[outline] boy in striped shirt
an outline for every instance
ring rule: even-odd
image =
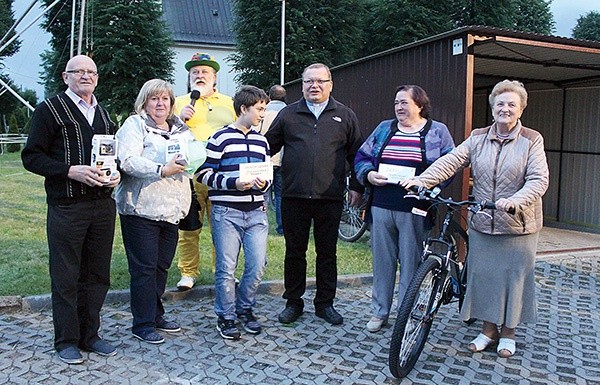
[[[263,136],[251,127],[259,125],[264,116],[268,97],[264,91],[254,86],[241,86],[234,97],[233,102],[237,118],[235,122],[214,133],[207,141],[207,160],[198,170],[198,181],[208,186],[208,192],[212,207],[210,218],[212,227],[212,238],[216,253],[215,292],[215,312],[218,316],[217,329],[224,339],[240,339],[240,332],[235,324],[238,318],[247,333],[256,334],[261,333],[261,325],[253,313],[256,291],[263,275],[266,264],[266,257],[268,226],[267,213],[263,195],[270,186],[272,177],[259,170],[271,170],[268,142]],[[244,271],[239,283],[236,297],[235,272],[241,247],[244,251]],[[247,173],[239,171],[248,167]],[[251,168],[245,165],[251,163]]]

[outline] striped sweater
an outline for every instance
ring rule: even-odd
[[[269,147],[265,137],[253,129],[245,134],[231,124],[216,132],[208,139],[207,148],[207,158],[205,162],[199,169],[197,176],[198,181],[208,186],[209,190],[209,198],[213,204],[231,207],[245,211],[249,211],[261,206],[264,200],[263,194],[270,186],[273,181],[268,180],[262,191],[255,187],[249,190],[243,191],[236,190],[236,181],[240,175],[240,163],[270,162]]]

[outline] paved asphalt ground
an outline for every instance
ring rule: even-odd
[[[52,347],[53,335],[48,296],[23,298],[23,310],[15,311],[7,307],[0,310],[0,384],[483,384],[600,384],[600,235],[545,228],[540,237],[536,274],[539,316],[537,324],[519,327],[517,331],[517,353],[509,359],[499,358],[493,348],[473,355],[466,348],[467,343],[479,333],[480,322],[470,326],[458,321],[456,304],[443,307],[434,322],[427,344],[413,371],[403,381],[392,378],[387,366],[387,357],[394,319],[380,333],[369,333],[364,328],[370,314],[370,277],[341,277],[336,307],[345,318],[343,326],[330,326],[315,316],[310,302],[315,292],[309,289],[305,314],[292,326],[283,326],[277,322],[277,315],[284,305],[280,282],[263,283],[256,311],[265,328],[258,336],[243,334],[241,341],[224,341],[215,330],[216,317],[212,311],[213,300],[210,288],[195,288],[186,294],[168,293],[166,305],[168,315],[179,320],[183,332],[166,336],[166,343],[156,346],[143,343],[132,337],[130,331],[131,318],[126,292],[111,292],[102,314],[102,335],[119,348],[118,356],[108,358],[86,353],[84,365],[69,366],[59,361]]]

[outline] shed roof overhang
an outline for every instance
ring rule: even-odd
[[[600,84],[600,42],[537,34],[483,26],[467,26],[365,57],[333,68],[333,69],[346,67],[375,58],[425,45],[437,40],[468,37],[468,53],[474,56],[475,89],[492,86],[498,81],[508,77],[528,83],[535,82],[546,83],[554,87],[560,87],[595,84]]]
[[[594,83],[600,84],[600,43],[581,40],[517,32],[492,28],[482,28],[476,27],[467,31],[472,37],[472,42],[468,48],[468,53],[473,55],[475,59],[475,67],[474,72],[477,77],[489,78],[492,83],[508,76],[526,82],[550,83],[554,86],[560,87]],[[476,86],[483,86],[480,80]]]

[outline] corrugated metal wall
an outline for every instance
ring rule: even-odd
[[[528,105],[521,119],[522,124],[538,131],[543,135],[550,174],[550,183],[547,191],[543,198],[543,204],[544,214],[547,219],[557,220],[558,209],[560,170],[560,156],[563,114],[563,89],[551,89],[549,90],[528,90]]]
[[[597,174],[600,167],[600,87],[592,87],[588,88],[575,88],[567,89],[565,93],[564,120],[559,197],[558,220],[562,222],[600,227],[600,200],[596,194],[600,189],[600,179]]]

